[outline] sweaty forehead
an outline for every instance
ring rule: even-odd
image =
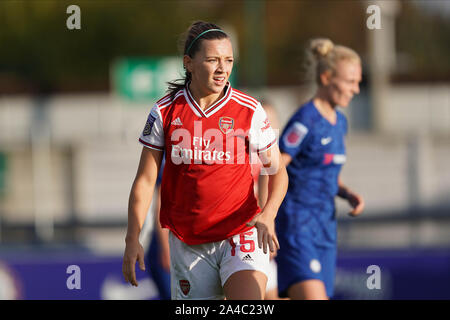
[[[221,39],[203,40],[201,44],[200,53],[204,55],[205,56],[233,56],[233,51],[232,47],[231,42],[228,38],[225,38]]]

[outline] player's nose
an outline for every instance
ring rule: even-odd
[[[220,73],[224,72],[225,68],[225,64],[223,60],[221,59],[220,58],[217,66],[216,72]]]

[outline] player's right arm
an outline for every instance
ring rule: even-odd
[[[158,173],[161,163],[163,152],[161,151],[145,147],[143,147],[137,173],[130,192],[128,211],[128,223],[127,234],[125,240],[126,246],[123,261],[122,270],[125,280],[135,286],[139,285],[136,280],[135,266],[137,260],[141,270],[145,270],[144,257],[144,251],[142,246],[139,242],[139,236],[145,220],[151,201],[151,195],[153,194]]]

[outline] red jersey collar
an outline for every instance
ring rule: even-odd
[[[208,117],[215,113],[227,103],[231,96],[232,90],[229,80],[225,86],[225,92],[224,96],[208,108],[206,110],[202,110],[198,104],[193,97],[189,89],[190,82],[185,86],[184,90],[184,94],[189,105],[193,110],[195,114],[201,117]]]

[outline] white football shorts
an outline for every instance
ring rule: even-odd
[[[269,269],[269,251],[265,254],[262,248],[258,248],[257,230],[254,226],[254,228],[225,240],[197,245],[187,245],[169,231],[169,238],[171,265],[171,296],[172,300],[182,300],[187,299],[204,300],[220,300],[225,298],[224,294],[223,287],[227,280],[233,273],[243,270],[253,270],[262,271],[267,277]]]
[[[270,260],[268,274],[268,281],[266,287],[266,291],[278,289],[277,269],[277,265],[275,259],[271,259],[273,260]]]

